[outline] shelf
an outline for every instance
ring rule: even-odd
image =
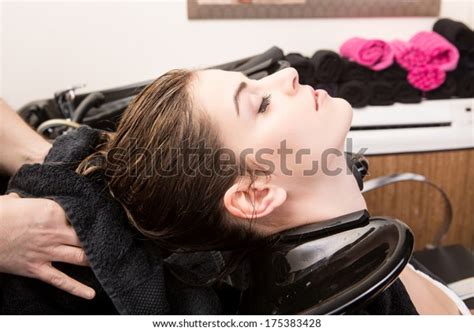
[[[351,130],[347,136],[352,139],[352,151],[356,152],[362,148],[368,149],[365,154],[370,155],[430,151],[474,148],[474,98],[466,99],[432,100],[424,101],[418,104],[396,104],[392,106],[372,106],[353,110],[353,118]]]

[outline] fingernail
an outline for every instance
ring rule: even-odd
[[[95,295],[95,291],[93,290],[88,290],[86,293],[86,297],[89,299],[93,299]]]

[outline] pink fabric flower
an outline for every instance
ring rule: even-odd
[[[409,43],[423,50],[429,57],[429,64],[439,66],[440,69],[447,71],[454,70],[457,66],[459,58],[459,53],[458,49],[442,36],[435,32],[429,31],[423,31],[416,34],[410,39]]]
[[[429,63],[430,59],[429,55],[421,48],[417,45],[413,45],[408,42],[405,42],[400,40],[396,40],[389,43],[393,49],[395,58],[399,65],[403,68],[409,71],[416,67],[423,66]]]
[[[394,53],[391,47],[385,41],[376,39],[367,39],[355,37],[343,43],[340,48],[340,54],[344,57],[346,57],[364,66],[376,71],[382,70],[390,66],[393,62]]]
[[[437,88],[443,84],[446,78],[446,74],[445,71],[434,65],[425,65],[416,67],[409,71],[407,79],[411,85],[423,91],[429,91]]]

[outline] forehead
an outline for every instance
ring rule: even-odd
[[[195,73],[195,78],[192,84],[192,92],[194,101],[206,109],[225,106],[232,103],[233,94],[241,75],[240,73],[220,70],[216,69],[210,69],[208,70],[200,70]]]
[[[236,72],[225,71],[216,69],[210,69],[204,70],[197,71],[195,76],[196,78],[194,82],[195,87],[200,93],[205,92],[212,91],[216,89],[223,89],[228,88],[238,79],[241,74]]]
[[[237,77],[241,74],[237,72],[236,72],[220,70],[221,69],[208,69],[204,70],[198,70],[196,73],[199,78],[206,81],[207,80],[213,80],[215,79],[220,80],[218,79]]]

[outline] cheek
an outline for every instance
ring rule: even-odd
[[[283,161],[287,168],[297,170],[301,168],[307,169],[315,161],[321,160],[324,151],[331,148],[340,149],[343,145],[352,120],[352,108],[346,100],[338,98],[331,98],[321,113],[313,113],[311,107],[305,104],[299,109],[273,108],[273,114],[261,115],[258,121],[252,145],[254,149],[254,157],[259,150],[261,156],[254,158],[260,165],[259,159],[269,161],[275,166],[275,170],[279,173]],[[280,148],[286,148],[285,156]],[[297,157],[298,152],[300,157],[298,162]]]
[[[315,136],[323,140],[318,143],[323,149],[330,148],[339,148],[343,147],[346,137],[351,125],[353,112],[352,113],[352,108],[346,100],[339,98],[330,98],[325,105],[325,107],[322,111],[318,125],[317,123],[318,131]]]
[[[260,164],[259,160],[265,160],[265,168],[270,163],[277,174],[286,174],[287,170],[291,169],[293,175],[300,176],[300,168],[306,168],[306,163],[310,162],[315,159],[314,142],[314,133],[317,129],[314,124],[315,117],[309,118],[295,113],[291,114],[287,113],[283,114],[272,119],[264,119],[265,125],[260,128],[258,136],[255,146],[256,151],[261,151],[260,158],[257,156],[256,161]],[[301,155],[297,161],[297,153]]]

